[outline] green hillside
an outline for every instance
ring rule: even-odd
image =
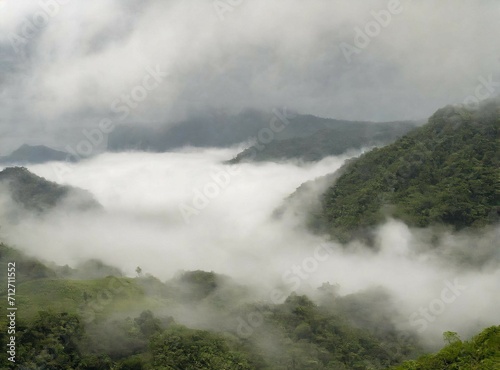
[[[382,322],[380,318],[389,316],[391,309],[384,292],[362,292],[344,297],[338,296],[334,287],[327,284],[319,291],[319,301],[315,303],[307,297],[292,293],[281,305],[256,301],[249,288],[234,283],[229,277],[202,271],[181,272],[171,280],[162,282],[151,276],[128,278],[110,276],[96,279],[66,278],[68,268],[48,266],[5,245],[0,245],[0,263],[16,260],[17,353],[19,361],[28,369],[44,366],[54,369],[165,369],[187,368],[198,369],[342,369],[382,369],[422,353],[416,338],[398,344],[398,330],[389,322]],[[71,276],[84,276],[88,267],[88,276],[93,276],[97,265],[95,261],[89,264],[82,264],[79,271],[71,271]],[[5,314],[0,320],[0,340],[6,344],[7,320]],[[0,358],[0,366],[7,367],[5,352]],[[6,300],[6,290],[0,290],[0,299]],[[383,300],[385,305],[373,304],[376,300]],[[24,270],[30,266],[38,266],[29,270]]]
[[[133,278],[110,276],[94,279],[64,277],[68,269],[56,266],[49,267],[5,245],[0,245],[0,263],[16,260],[16,298],[17,360],[27,369],[38,369],[47,366],[51,369],[214,369],[246,369],[275,370],[302,369],[351,369],[362,370],[391,368],[395,370],[482,369],[493,370],[498,363],[500,334],[499,327],[490,328],[468,342],[462,342],[450,333],[444,333],[450,344],[436,355],[429,355],[407,362],[424,354],[415,334],[399,331],[389,318],[397,316],[397,307],[392,304],[391,295],[379,287],[344,296],[338,295],[338,286],[325,283],[316,293],[315,302],[305,295],[289,294],[283,303],[257,302],[249,289],[234,283],[229,277],[202,271],[181,272],[171,280],[162,282],[150,275]],[[91,277],[104,266],[93,261],[72,272],[71,276],[84,276],[86,267]],[[0,318],[0,340],[8,344],[6,315]],[[5,352],[0,358],[0,367],[9,368]],[[24,271],[25,266],[37,266],[36,270]],[[6,300],[6,292],[1,290],[0,299]]]
[[[30,211],[37,212],[44,212],[54,208],[64,202],[72,208],[81,210],[97,209],[101,207],[89,192],[69,186],[64,186],[47,180],[32,173],[27,169],[23,167],[10,167],[0,171],[0,185],[4,186],[0,191],[7,190],[13,201],[18,205]]]
[[[499,172],[500,156],[499,144],[500,106],[499,101],[488,101],[479,110],[471,112],[459,107],[448,106],[437,111],[424,126],[416,129],[394,143],[379,149],[375,149],[348,163],[341,170],[341,176],[324,194],[322,200],[322,210],[315,218],[333,237],[346,241],[357,235],[369,235],[372,227],[381,223],[389,216],[402,220],[410,225],[421,227],[432,225],[448,225],[456,229],[481,227],[498,221],[500,212]]]

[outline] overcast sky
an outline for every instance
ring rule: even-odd
[[[74,0],[56,1],[0,0],[0,137],[39,137],[56,129],[94,125],[103,117],[116,118],[116,110],[125,103],[121,94],[128,94],[141,85],[151,69],[158,70],[166,76],[120,121],[146,123],[151,121],[174,122],[206,107],[236,111],[249,107],[267,109],[286,106],[299,112],[344,119],[381,121],[426,118],[443,105],[462,103],[467,96],[474,93],[481,77],[500,82],[500,48],[497,41],[500,30],[500,2],[496,0],[401,0],[399,7],[392,4],[398,0],[366,1],[338,0],[222,0],[218,1],[184,0]],[[357,26],[372,36],[354,41]],[[345,53],[351,45],[357,52]],[[377,25],[374,13],[380,14]]]

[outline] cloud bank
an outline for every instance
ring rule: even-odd
[[[304,182],[332,172],[339,168],[347,157],[329,157],[315,164],[285,163],[242,164],[237,166],[224,166],[219,163],[237,153],[239,149],[186,149],[182,151],[162,154],[139,153],[104,154],[90,160],[68,165],[66,172],[61,172],[55,163],[29,167],[37,175],[90,190],[107,212],[94,214],[69,214],[63,210],[41,218],[24,218],[2,231],[8,242],[32,255],[61,264],[76,265],[87,259],[96,258],[120,268],[132,277],[137,266],[163,280],[171,278],[180,270],[205,270],[229,275],[238,282],[258,288],[260,300],[273,301],[273,289],[278,289],[283,299],[293,291],[311,294],[324,282],[340,285],[340,294],[345,295],[376,287],[387,288],[399,313],[396,323],[402,329],[420,330],[428,344],[440,344],[442,331],[452,330],[466,336],[498,321],[500,262],[497,245],[500,228],[494,228],[477,235],[469,233],[454,234],[446,233],[437,241],[432,241],[432,233],[427,230],[414,230],[395,220],[390,220],[378,230],[378,246],[376,250],[355,243],[345,248],[309,232],[289,218],[276,219],[271,216],[286,197]],[[195,211],[186,217],[181,206],[189,206]]]

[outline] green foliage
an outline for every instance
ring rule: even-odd
[[[197,270],[199,271],[189,271],[181,273],[177,278],[177,285],[182,292],[183,297],[188,300],[198,300],[206,297],[215,291],[222,277],[219,276],[213,272],[208,272]]]
[[[53,182],[48,181],[43,178],[33,174],[23,167],[9,167],[0,172],[0,184],[6,185],[14,202],[31,211],[41,213],[50,210],[65,201],[72,201],[71,206],[80,210],[97,209],[101,206],[95,200],[89,192],[68,186],[63,186]]]
[[[150,310],[146,310],[141,313],[139,317],[134,320],[138,327],[140,331],[145,337],[149,337],[156,333],[160,331],[161,327],[161,321],[153,316],[153,314]]]
[[[141,313],[138,317],[134,318],[109,319],[98,322],[94,322],[87,325],[86,330],[87,336],[83,342],[82,347],[86,353],[96,356],[108,355],[111,360],[130,365],[140,363],[145,365],[146,361],[143,355],[147,353],[149,343],[152,337],[160,333],[172,324],[173,320],[169,318],[162,320],[154,316],[151,311],[147,310]],[[133,358],[131,361],[125,361],[129,358]]]
[[[444,335],[449,344],[437,353],[432,355],[421,356],[418,360],[406,362],[399,366],[392,368],[394,370],[439,370],[443,369],[456,370],[496,370],[500,368],[500,326],[494,326],[486,329],[478,335],[474,337],[469,341],[462,342],[456,335],[456,333],[446,332]]]
[[[347,241],[357,235],[368,236],[372,227],[383,222],[387,216],[398,218],[410,225],[421,227],[438,224],[452,225],[456,230],[468,227],[480,227],[498,221],[500,206],[498,171],[500,156],[498,136],[500,121],[500,103],[492,101],[486,104],[478,111],[472,113],[457,107],[446,107],[436,112],[426,125],[413,131],[391,145],[366,153],[358,159],[350,162],[341,170],[342,174],[323,196],[321,221],[331,235],[343,241]]]
[[[57,312],[65,312],[81,314],[86,322],[106,317],[117,310],[137,308],[138,309],[147,307],[149,302],[143,291],[137,284],[135,280],[127,278],[108,277],[103,279],[87,280],[43,279],[28,281],[17,286],[16,302],[23,308],[20,313],[23,319],[30,320],[35,316],[40,308]]]
[[[142,370],[146,368],[146,362],[142,356],[131,356],[121,361],[118,365],[118,369],[121,370]]]
[[[99,260],[95,259],[91,259],[77,265],[75,269],[58,270],[59,275],[63,277],[74,279],[95,279],[104,278],[109,276],[122,277],[123,273],[117,268],[113,266],[108,265]]]
[[[248,340],[245,350],[252,355],[251,360],[255,368],[280,370],[293,369],[382,369],[399,362],[418,348],[415,339],[410,338],[405,342],[399,342],[396,330],[387,330],[381,333],[355,326],[348,312],[343,312],[343,307],[339,305],[332,309],[331,305],[325,306],[317,306],[308,297],[291,294],[282,305],[255,307],[251,312],[258,313],[262,318],[262,324],[254,329],[252,335]]]
[[[27,256],[23,253],[0,242],[0,267],[1,271],[7,271],[7,264],[11,262],[16,262],[16,279],[17,283],[44,278],[55,278],[57,273],[36,259]],[[0,282],[2,286],[6,286],[7,276],[6,274],[0,274]]]
[[[81,353],[78,347],[78,342],[82,339],[84,332],[83,324],[78,316],[64,313],[56,314],[45,312],[40,312],[37,319],[24,331],[21,334],[18,339],[19,344],[17,357],[22,360],[24,366],[28,368],[36,368],[36,366],[43,366],[48,369],[59,370],[64,370],[75,368],[79,363],[81,359]]]
[[[414,357],[420,351],[417,341],[410,336],[401,341],[402,336],[390,322],[396,314],[389,295],[379,288],[342,297],[338,295],[338,286],[324,284],[317,294],[317,304],[304,295],[291,294],[283,304],[240,304],[241,296],[232,292],[239,286],[232,284],[229,278],[211,272],[193,271],[182,273],[171,281],[163,283],[151,276],[132,279],[115,277],[87,280],[67,279],[59,277],[33,277],[17,284],[16,303],[20,309],[17,316],[18,358],[27,369],[253,369],[270,370],[307,369],[383,369]],[[214,317],[224,318],[222,322],[203,321],[214,330],[225,330],[220,333],[192,329],[176,325],[171,316],[154,316],[160,312],[180,313],[194,304],[203,309],[192,311],[197,314],[218,311]],[[499,344],[497,336],[483,335],[473,341],[482,345],[482,350],[470,349],[473,353],[485,355],[475,358],[483,367],[495,364],[492,350]],[[250,337],[238,337],[237,318],[247,318],[252,317]],[[465,346],[454,333],[446,332],[444,338],[450,345],[449,357],[457,355],[456,346]],[[0,245],[3,260],[13,258],[22,262],[28,258],[11,248]],[[3,318],[0,340],[6,344],[5,323]],[[9,366],[4,354],[0,359],[0,368]],[[41,306],[49,312],[36,312]],[[93,314],[89,321],[86,308]],[[93,269],[95,264],[85,264]],[[190,317],[188,312],[180,317]]]
[[[177,326],[170,329],[151,340],[152,364],[155,369],[176,370],[193,370],[210,369],[217,370],[222,369],[233,370],[240,370],[251,369],[247,360],[244,355],[231,349],[230,342],[226,339],[219,335],[205,331],[195,330],[188,329],[184,327]]]
[[[197,302],[217,306],[221,309],[234,304],[242,296],[247,292],[247,288],[236,284],[228,277],[223,275],[212,272],[198,271],[187,271],[179,273],[172,281],[167,284],[168,295],[178,301],[192,303]]]

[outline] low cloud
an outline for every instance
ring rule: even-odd
[[[272,291],[277,288],[284,297],[293,290],[313,295],[315,290],[325,282],[340,285],[339,293],[345,295],[376,287],[384,288],[391,294],[399,315],[396,323],[400,328],[414,331],[426,327],[421,333],[430,344],[441,344],[441,333],[449,329],[466,336],[498,321],[498,279],[500,275],[500,257],[490,243],[498,238],[499,227],[485,230],[482,234],[464,233],[445,233],[437,240],[432,241],[433,230],[412,229],[397,220],[388,220],[377,232],[377,248],[371,249],[356,242],[344,247],[308,232],[293,219],[273,217],[273,213],[294,190],[305,182],[330,173],[339,168],[348,156],[326,158],[315,164],[303,164],[298,162],[241,164],[225,186],[187,223],[179,207],[190,202],[209,183],[216,183],[212,175],[228,169],[221,162],[235,155],[241,148],[228,149],[190,149],[164,154],[138,153],[105,154],[76,164],[67,164],[67,171],[62,174],[54,170],[54,164],[31,166],[30,170],[43,177],[83,188],[91,192],[106,210],[98,214],[54,212],[44,217],[25,218],[2,230],[3,237],[11,244],[32,255],[61,264],[77,265],[85,260],[96,258],[133,276],[137,266],[163,280],[172,278],[178,270],[206,270],[228,275],[238,282],[259,288],[259,299],[273,301]],[[458,292],[443,292],[450,284],[457,286]]]

